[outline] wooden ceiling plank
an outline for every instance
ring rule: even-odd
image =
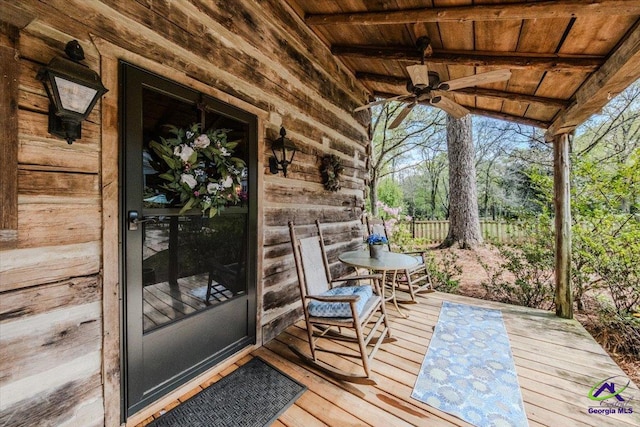
[[[406,24],[420,22],[459,22],[535,19],[546,19],[567,17],[596,16],[608,17],[618,15],[640,15],[640,1],[636,0],[541,0],[543,1],[502,4],[488,4],[412,9],[407,10],[337,13],[307,14],[304,21],[309,25],[313,26],[332,25],[358,25],[362,26],[375,25]]]
[[[557,53],[564,54],[582,54],[606,56],[633,26],[638,18],[637,16],[614,16],[604,17],[595,16],[591,17],[581,17],[575,20],[566,38],[560,47]]]
[[[503,104],[502,112],[509,115],[514,116],[522,117],[525,115],[526,111],[529,107],[528,103],[512,101],[513,100],[505,100]]]
[[[554,98],[534,96],[523,94],[517,94],[517,93],[480,88],[462,88],[455,91],[458,92],[480,97],[500,99],[523,103],[535,103],[545,105],[554,106],[558,108],[566,108],[569,103],[565,100]]]
[[[507,52],[441,51],[435,49],[432,55],[425,59],[427,63],[451,65],[463,65],[473,67],[506,67],[514,69],[554,71],[573,70],[583,72],[593,72],[604,63],[604,58],[591,56],[567,56],[544,54],[539,55],[531,54],[515,54]],[[331,49],[334,55],[344,57],[355,57],[382,60],[398,60],[418,62],[421,58],[421,52],[411,48],[401,47],[354,45],[334,45]]]
[[[504,113],[497,112],[484,110],[476,108],[465,107],[473,114],[518,123],[545,129],[549,127],[550,123],[547,121],[532,119],[524,117],[516,116]]]
[[[524,117],[528,119],[542,121],[551,124],[554,119],[560,111],[558,108],[551,106],[546,106],[538,104],[531,104],[525,113]]]
[[[516,51],[521,52],[541,53],[557,52],[567,27],[571,22],[571,18],[559,18],[557,19],[536,19],[523,21],[523,23]]]
[[[536,96],[560,98],[567,100],[571,99],[580,86],[588,76],[588,74],[570,73],[558,72],[560,73],[547,73],[535,92]]]
[[[476,97],[476,108],[491,111],[501,112],[503,107],[503,101],[494,99],[488,99],[480,97]]]
[[[609,57],[605,63],[600,69],[589,76],[585,82],[576,93],[574,103],[556,118],[547,133],[548,137],[571,131],[580,124],[588,119],[591,115],[604,107],[612,97],[616,95],[640,78],[640,20],[625,39]]]

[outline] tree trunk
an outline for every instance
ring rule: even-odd
[[[378,180],[376,174],[372,170],[371,177],[369,183],[369,191],[370,211],[372,216],[376,217],[378,214],[378,208],[377,203],[378,199],[377,192]]]
[[[458,120],[447,114],[447,138],[449,165],[449,185],[450,189],[449,230],[448,235],[440,246],[441,248],[450,247],[456,244],[465,249],[471,249],[483,243],[479,220],[476,178],[471,120],[470,115]]]

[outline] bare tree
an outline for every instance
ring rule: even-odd
[[[456,119],[447,114],[447,138],[449,165],[450,208],[449,213],[449,234],[440,246],[441,248],[450,247],[456,244],[465,249],[472,249],[483,242],[480,226],[478,208],[476,178],[472,133],[471,116],[466,116],[461,119]]]
[[[387,103],[382,107],[372,108],[372,150],[369,165],[369,196],[371,213],[377,215],[377,189],[381,179],[389,175],[412,169],[420,163],[420,159],[416,158],[410,154],[414,149],[427,146],[437,140],[436,135],[444,128],[444,114],[437,109],[418,106],[413,109],[411,113],[400,126],[393,130],[389,130],[388,128],[399,108],[405,105],[402,103]]]

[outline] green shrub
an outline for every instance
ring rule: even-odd
[[[443,292],[456,294],[460,283],[459,277],[462,273],[462,268],[457,262],[459,257],[453,252],[444,250],[440,252],[441,255],[437,261],[432,253],[427,252],[425,256],[427,268],[430,274],[434,289]]]

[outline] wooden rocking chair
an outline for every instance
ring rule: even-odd
[[[350,382],[372,385],[376,383],[371,377],[370,363],[381,344],[396,341],[391,335],[384,305],[382,302],[379,284],[380,275],[350,276],[344,279],[332,279],[326,254],[319,221],[316,221],[317,234],[304,238],[297,238],[294,223],[289,221],[289,227],[311,355],[307,355],[291,344],[289,348],[304,361],[337,379]],[[364,374],[346,372],[318,359],[318,352],[332,353],[361,360]],[[358,350],[343,352],[322,348],[316,344],[321,339],[333,339],[358,343]],[[365,279],[372,280],[372,285],[334,287],[334,283]],[[352,329],[354,333],[343,333],[342,328]],[[368,346],[373,346],[369,352]]]
[[[411,251],[409,252],[401,252],[407,255],[414,256],[419,262],[417,266],[400,273],[396,276],[395,284],[397,288],[408,291],[411,301],[402,301],[406,303],[415,303],[417,293],[423,293],[434,292],[431,277],[423,251]],[[384,220],[376,220],[370,219],[367,215],[366,220],[367,229],[369,234],[379,234],[385,236],[388,241],[388,250],[391,251],[391,237],[388,232],[386,224]]]

